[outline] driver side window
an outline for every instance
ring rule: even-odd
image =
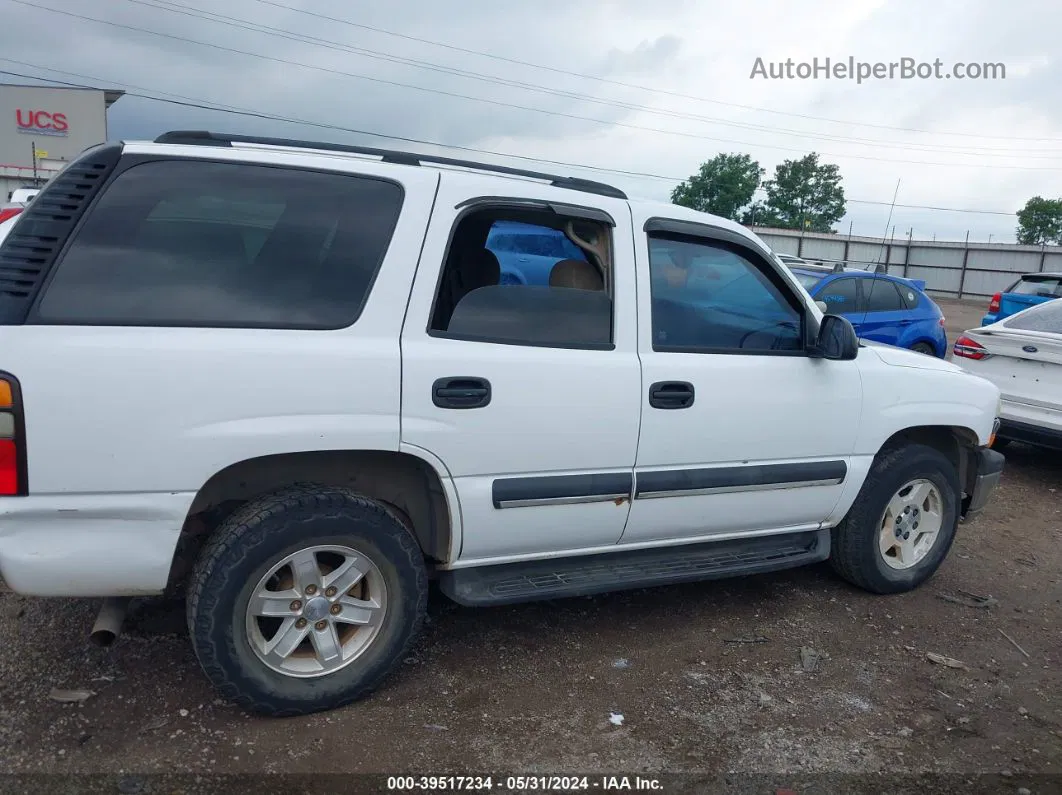
[[[683,236],[661,233],[650,235],[649,242],[650,289],[652,300],[652,330],[654,351],[669,351],[760,354],[803,352],[803,314],[795,298],[755,263],[740,253],[738,248]]]

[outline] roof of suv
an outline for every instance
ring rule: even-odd
[[[649,215],[719,227],[740,234],[760,248],[769,249],[745,227],[731,220],[666,202],[630,199],[625,192],[611,185],[582,178],[414,152],[323,142],[217,133],[205,131],[171,131],[158,136],[153,142],[131,141],[125,143],[140,152],[158,146],[230,148],[261,153],[263,161],[268,161],[270,152],[282,151],[288,154],[325,155],[332,157],[345,154],[354,157],[376,157],[382,162],[404,167],[421,167],[442,170],[460,169],[479,172],[477,176],[509,183],[522,182],[528,179],[543,181],[555,187],[627,201]]]
[[[380,157],[382,162],[416,166],[444,166],[473,169],[492,172],[503,175],[546,180],[555,186],[622,199],[628,199],[624,192],[610,185],[576,177],[555,175],[550,173],[433,155],[363,146],[256,136],[227,135],[205,131],[171,131],[157,137],[154,143],[225,147],[231,148],[246,145],[322,151],[327,152]]]

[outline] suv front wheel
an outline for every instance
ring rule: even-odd
[[[273,715],[296,715],[331,709],[352,702],[369,692],[402,658],[421,626],[427,599],[427,576],[420,548],[410,533],[386,507],[340,487],[308,486],[288,489],[249,503],[222,523],[201,553],[188,588],[188,621],[193,647],[206,674],[223,695],[253,711]]]
[[[952,462],[937,449],[922,444],[908,443],[884,451],[878,455],[852,507],[843,521],[832,530],[830,562],[835,571],[848,581],[868,591],[881,594],[909,591],[919,586],[937,570],[949,551],[957,530],[960,493],[958,475]]]

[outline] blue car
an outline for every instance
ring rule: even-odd
[[[989,325],[1038,304],[1062,297],[1062,273],[1032,273],[1024,275],[1004,291],[995,293],[991,299],[987,314],[982,318],[981,326]]]
[[[586,261],[586,254],[561,231],[533,224],[499,220],[494,222],[488,234],[485,247],[494,253],[501,267],[501,284],[547,285],[552,268],[559,260],[570,259]]]
[[[826,302],[831,314],[841,315],[850,321],[861,338],[909,349],[943,359],[947,356],[948,346],[942,311],[924,291],[925,283],[920,280],[906,279],[885,274],[853,270],[834,271],[792,267],[791,271],[815,300]]]

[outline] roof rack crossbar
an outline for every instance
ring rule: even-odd
[[[440,156],[362,146],[269,137],[223,134],[205,131],[179,130],[164,133],[155,138],[155,143],[229,147],[240,143],[291,148],[320,150],[380,157],[382,161],[397,164],[419,166],[425,164],[458,167],[547,181],[553,186],[627,200],[627,195],[619,189],[607,184],[579,178]]]

